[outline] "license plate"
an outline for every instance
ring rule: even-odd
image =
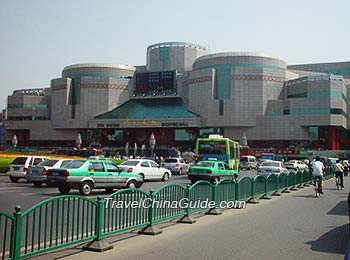
[[[59,176],[61,174],[58,172],[52,172],[52,176]]]
[[[39,171],[37,170],[33,170],[31,171],[32,175],[39,175]]]

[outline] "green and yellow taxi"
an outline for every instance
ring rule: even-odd
[[[121,171],[121,169],[113,162],[104,160],[100,160],[76,160],[72,161],[63,168],[57,168],[49,169],[47,175],[47,180],[48,184],[57,187],[61,194],[65,194],[69,193],[71,189],[78,189],[82,195],[90,195],[93,189],[106,189],[107,192],[111,192],[117,188],[138,188],[143,184],[143,180],[139,175]]]
[[[223,178],[236,178],[237,176],[236,171],[229,168],[228,164],[224,162],[220,161],[208,160],[198,162],[195,166],[190,167],[188,175],[189,180],[190,179],[191,183],[195,183],[197,181],[202,180],[206,180],[211,182],[218,181]]]

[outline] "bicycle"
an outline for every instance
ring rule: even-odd
[[[323,177],[315,177],[315,187],[316,197],[318,197],[322,194],[321,185],[321,178]]]
[[[335,179],[337,191],[338,190],[340,189],[340,178],[338,174]]]

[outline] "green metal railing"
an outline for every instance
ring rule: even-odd
[[[193,213],[210,210],[210,208],[204,208],[197,202],[204,201],[215,201],[214,205],[208,207],[217,208],[221,202],[236,201],[252,201],[264,197],[302,186],[312,182],[312,173],[306,170],[286,174],[250,177],[245,176],[238,180],[230,179],[224,179],[219,182],[211,183],[207,181],[199,181],[194,184],[185,187],[175,184],[170,184],[163,186],[156,191],[152,190],[148,193],[137,189],[126,189],[120,190],[105,198],[98,196],[96,201],[84,197],[73,195],[58,196],[44,201],[21,213],[21,206],[16,206],[13,216],[0,210],[0,260],[11,259],[18,259],[31,256],[61,247],[89,240],[100,240],[106,236],[132,229],[152,226],[156,223],[180,217],[188,216]],[[334,176],[334,169],[327,166],[324,178],[328,179]],[[187,207],[178,207],[186,205],[183,203],[187,203]]]

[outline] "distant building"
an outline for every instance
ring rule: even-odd
[[[296,146],[331,149],[350,149],[349,110],[350,62],[295,65],[289,65],[281,58],[263,53],[245,52],[231,52],[208,54],[206,48],[195,44],[179,42],[167,42],[152,45],[147,48],[147,60],[145,66],[134,66],[115,64],[79,64],[68,66],[63,69],[61,78],[51,80],[51,86],[43,89],[16,90],[8,99],[6,127],[8,131],[7,138],[8,142],[16,134],[20,146],[74,146],[77,134],[81,134],[83,146],[96,145],[115,147],[128,144],[148,145],[151,133],[155,134],[157,146],[180,147],[193,147],[196,138],[215,133],[238,140],[245,136],[249,145],[253,147],[283,147]]]

